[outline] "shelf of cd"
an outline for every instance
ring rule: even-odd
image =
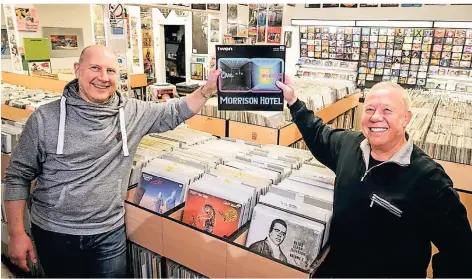
[[[210,133],[215,136],[226,137],[226,132],[227,124],[225,119],[218,118],[207,116],[197,114],[191,118],[186,121],[186,123],[190,128],[201,131]]]

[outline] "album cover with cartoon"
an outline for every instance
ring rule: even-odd
[[[208,194],[193,189],[189,189],[188,192],[183,215],[182,222],[198,228],[207,232],[221,237],[225,236],[229,236],[236,231],[239,227],[242,205]]]
[[[218,80],[218,110],[248,110],[279,111],[283,111],[283,92],[276,84],[277,81],[284,82],[285,66],[285,45],[218,45],[216,48],[216,64],[217,68],[222,70],[221,74]]]

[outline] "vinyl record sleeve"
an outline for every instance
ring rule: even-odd
[[[242,215],[242,204],[237,203],[227,200],[190,188],[184,210],[183,219],[181,220],[185,223],[203,230],[221,237],[230,235],[238,229]]]
[[[284,82],[286,49],[284,45],[233,45],[229,46],[225,45],[216,45],[216,62],[217,68],[223,70],[217,82],[218,94],[218,110],[278,111],[283,111],[283,91],[276,85],[276,81]]]
[[[324,225],[314,221],[300,217],[272,208],[262,205],[257,205],[255,209],[249,230],[246,245],[251,250],[260,253],[269,258],[275,258],[283,262],[291,264],[305,270],[309,270],[314,261],[315,261],[320,249],[322,236],[324,232]]]

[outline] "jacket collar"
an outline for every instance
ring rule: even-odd
[[[413,149],[413,144],[412,140],[406,132],[407,143],[398,151],[390,158],[386,161],[384,162],[390,162],[395,163],[401,166],[406,166],[410,165],[410,162],[411,156]],[[363,154],[363,158],[366,165],[366,169],[368,168],[369,164],[369,160],[371,151],[371,147],[369,143],[367,138],[365,138],[360,144],[360,148]]]

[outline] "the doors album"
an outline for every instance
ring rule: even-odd
[[[221,74],[218,80],[218,110],[242,110],[265,111],[283,111],[283,105],[284,103],[282,90],[276,85],[276,81],[284,82],[286,49],[284,45],[216,45],[216,62],[217,68],[222,70]]]

